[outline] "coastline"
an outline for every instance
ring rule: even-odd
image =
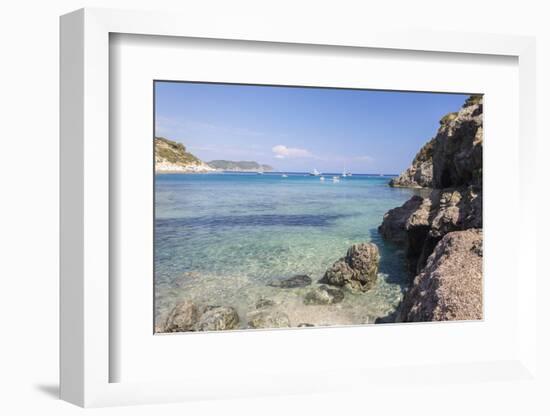
[[[185,231],[185,239],[192,240],[190,233],[197,233],[201,241],[196,249],[180,242],[184,248],[177,259],[194,259],[192,267],[178,276],[172,275],[155,289],[156,332],[173,332],[268,328],[280,328],[483,319],[482,272],[483,259],[482,184],[483,105],[481,96],[471,96],[458,112],[443,116],[436,136],[423,146],[407,169],[401,174],[353,174],[357,179],[378,178],[378,187],[410,189],[393,193],[393,197],[384,194],[384,212],[372,204],[372,193],[366,200],[364,191],[352,197],[337,192],[348,192],[361,182],[349,178],[350,187],[332,187],[332,196],[314,185],[311,202],[324,211],[292,211],[297,197],[304,201],[306,188],[296,188],[297,183],[325,183],[305,179],[310,173],[251,170],[220,170],[196,162],[173,169],[173,165],[154,170],[157,175],[176,174],[236,174],[266,176],[273,182],[276,176],[301,177],[302,181],[294,179],[295,186],[280,189],[295,189],[281,211],[281,199],[270,201],[263,181],[249,180],[262,190],[255,195],[247,186],[248,196],[262,195],[260,202],[233,190],[222,200],[223,186],[221,179],[195,179],[187,182],[209,183],[201,189],[208,193],[197,201],[207,201],[215,193],[217,205],[233,208],[230,215],[213,206],[187,218],[161,217],[160,222],[170,234],[170,252],[179,245],[173,240],[179,227]],[[329,239],[316,245],[310,239],[324,239],[334,223],[347,221],[351,224],[343,233],[331,236],[340,246],[331,246]],[[269,238],[284,239],[285,244],[273,243],[267,252],[258,249],[266,239],[266,226],[270,226]],[[390,274],[383,271],[383,261],[398,261],[402,271],[392,268]],[[353,222],[358,213],[370,216],[371,225]],[[295,259],[308,258],[303,249],[312,247],[316,250],[308,256],[314,261],[307,264]],[[340,203],[335,213],[327,212],[328,200]],[[310,228],[290,234],[286,226]],[[268,282],[261,279],[266,270],[273,274]],[[320,259],[332,259],[328,264],[316,263]],[[215,228],[217,238],[213,243],[210,236]],[[232,277],[230,286],[221,277]],[[379,224],[372,233],[372,219]],[[323,173],[326,177],[341,174]],[[214,250],[209,258],[206,249]],[[359,205],[351,209],[352,200]]]
[[[397,188],[430,189],[427,197],[414,196],[403,204],[388,211],[385,215],[378,231],[383,238],[401,246],[406,250],[405,266],[410,274],[410,283],[401,303],[393,315],[380,319],[379,323],[392,322],[415,322],[483,319],[483,235],[482,202],[483,102],[482,96],[470,96],[458,111],[445,115],[441,120],[436,136],[423,146],[409,167],[397,179],[390,181],[389,186]]]

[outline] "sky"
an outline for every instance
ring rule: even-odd
[[[441,117],[460,108],[468,96],[457,94],[427,93],[339,89],[172,82],[156,81],[155,86],[155,134],[184,144],[190,152],[205,162],[217,159],[254,161],[274,167],[276,171],[308,172],[314,169],[327,173],[338,173],[344,170],[354,173],[378,173],[397,174],[407,168],[422,145],[435,136]]]

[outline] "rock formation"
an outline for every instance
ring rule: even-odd
[[[309,276],[305,275],[295,275],[288,278],[280,280],[274,280],[268,283],[268,287],[269,286],[288,289],[289,288],[295,288],[307,286],[311,284],[313,280]]]
[[[408,187],[413,188],[432,187],[433,169],[432,160],[434,143],[435,139],[432,139],[424,145],[414,158],[410,167],[408,168],[396,178],[391,179],[390,186],[395,187]]]
[[[423,269],[415,278],[411,287],[405,296],[402,304],[400,320],[406,322],[456,320],[477,320],[482,319],[482,231],[478,229],[471,229],[464,231],[449,232],[436,246]]]
[[[481,255],[469,264],[460,263],[463,259],[473,260],[464,254],[465,239],[475,237],[477,246],[482,246],[482,128],[483,105],[481,96],[471,96],[457,113],[451,113],[442,118],[436,137],[430,141],[432,147],[429,152],[423,150],[418,154],[425,154],[424,163],[428,162],[427,155],[431,152],[431,161],[433,169],[432,190],[428,198],[414,196],[402,205],[387,212],[378,230],[385,239],[406,246],[407,266],[413,281],[401,306],[400,318],[406,321],[456,319],[477,319],[464,316],[481,316],[471,313],[473,306],[467,306],[467,300],[455,301],[464,294],[458,290],[461,280],[460,273],[451,274],[452,264],[464,270],[464,286],[468,285],[470,298],[481,306],[481,285],[474,285],[470,276],[481,275]],[[435,301],[440,295],[437,288],[445,282],[445,302],[455,302],[447,308]],[[407,177],[410,168],[398,178]],[[400,180],[401,186],[412,181]],[[413,166],[421,159],[417,154]],[[457,310],[461,305],[466,309],[462,312]],[[412,187],[418,187],[419,183],[415,181]],[[462,231],[465,237],[460,237]]]
[[[330,288],[325,285],[321,285],[314,288],[307,293],[304,298],[304,303],[308,305],[324,305],[338,303],[342,301],[345,297],[344,292],[340,289],[334,288]]]
[[[155,137],[155,171],[157,172],[192,173],[211,172],[216,170],[188,152],[183,144],[161,137]]]
[[[320,282],[321,283],[348,288],[353,290],[366,291],[372,288],[376,282],[380,257],[378,247],[372,243],[361,243],[352,245],[348,250],[346,256],[341,258],[328,268]]]
[[[251,313],[248,318],[248,324],[249,328],[257,329],[264,328],[286,328],[291,326],[289,317],[285,313],[280,311],[266,310],[262,310]]]
[[[188,300],[179,303],[170,311],[163,324],[158,328],[158,332],[176,332],[199,331],[208,331],[236,329],[239,324],[239,317],[236,311],[233,307],[225,307],[208,305],[201,307]]]
[[[471,96],[457,113],[451,113],[443,118],[435,140],[433,151],[433,188],[440,188],[457,187],[467,185],[481,186],[482,172],[483,119],[483,105],[481,96]]]
[[[237,328],[239,323],[239,317],[236,311],[233,307],[209,307],[200,318],[197,324],[197,330],[201,331],[205,331],[228,330]]]

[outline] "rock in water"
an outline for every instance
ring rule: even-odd
[[[312,279],[306,275],[295,275],[285,279],[279,280],[275,280],[268,283],[268,286],[283,288],[295,288],[308,286],[312,283]]]
[[[205,313],[201,316],[196,326],[198,331],[209,331],[226,330],[237,329],[239,322],[239,317],[236,311],[233,307],[212,307],[207,309]]]
[[[285,313],[278,311],[269,311],[263,310],[252,313],[248,318],[248,326],[255,329],[266,328],[281,328],[290,327],[290,321],[289,317]]]
[[[306,294],[304,298],[304,303],[308,305],[324,305],[337,303],[341,302],[344,298],[344,293],[341,289],[330,288],[325,285],[321,285],[313,289]]]
[[[408,235],[407,231],[410,224],[413,223],[417,224],[422,223],[428,224],[427,217],[429,213],[429,208],[430,200],[417,196],[413,196],[400,207],[394,208],[390,210],[384,215],[382,224],[379,226],[378,230],[383,237],[388,240],[398,244],[406,244],[408,241]]]
[[[477,320],[482,319],[482,268],[483,264],[482,249],[482,231],[478,229],[470,229],[465,231],[457,231],[446,234],[436,246],[423,269],[405,295],[401,306],[400,321],[407,322],[459,320]]]
[[[400,207],[392,209],[385,214],[381,226],[377,229],[383,237],[392,242],[405,245],[407,250],[407,265],[412,276],[416,275],[424,266],[428,257],[442,237],[449,232],[463,230],[471,228],[482,228],[482,198],[481,189],[475,186],[470,186],[454,189],[433,190],[429,198],[414,196]]]
[[[198,320],[200,316],[199,308],[191,301],[186,300],[180,303],[179,303],[171,310],[166,319],[163,328],[163,332],[171,332],[194,331]]]
[[[270,307],[275,306],[275,302],[273,300],[263,297],[261,297],[256,303],[255,305],[256,309],[262,309]]]
[[[355,290],[366,291],[372,288],[376,282],[380,257],[378,247],[372,243],[361,243],[352,245],[348,250],[346,255],[334,263],[325,273],[320,282],[336,286],[345,287]]]

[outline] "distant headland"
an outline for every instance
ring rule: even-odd
[[[273,167],[253,161],[242,161],[214,160],[209,162],[205,162],[189,152],[183,144],[163,137],[155,137],[155,173],[203,173],[227,171],[242,172],[265,172],[274,171]]]

